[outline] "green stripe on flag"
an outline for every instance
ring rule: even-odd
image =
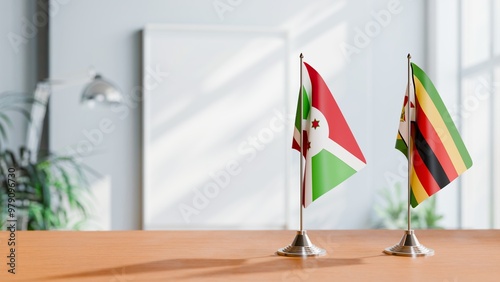
[[[416,64],[412,63],[411,62],[413,73],[422,84],[441,116],[455,144],[466,167],[468,168],[472,166],[472,160],[454,123],[436,89],[432,82],[428,77],[423,70],[419,68]]]
[[[319,153],[311,158],[312,184],[312,195],[313,201],[315,200],[357,172],[336,156],[324,149],[322,149]]]
[[[399,131],[397,137],[396,141],[395,148],[400,151],[406,156],[408,151],[407,146],[403,139],[401,137]]]
[[[305,88],[304,86],[303,88],[303,108],[303,119],[308,119],[306,118],[310,115],[309,114],[311,106],[309,99],[309,94]]]
[[[308,116],[310,111],[310,105],[309,96],[305,88],[305,87],[302,88],[303,102],[303,106],[304,104],[303,111],[303,119],[307,119]],[[300,94],[299,96],[299,100],[297,103],[296,117],[295,122],[295,126],[298,130],[301,128],[300,111],[299,104],[300,106]]]
[[[410,197],[410,203],[413,208],[414,208],[419,204],[414,195],[413,190],[411,190]]]

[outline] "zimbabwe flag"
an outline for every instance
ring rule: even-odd
[[[315,200],[354,174],[366,165],[366,161],[341,111],[328,87],[318,72],[307,63],[303,63],[302,72],[302,83],[301,90],[303,105],[302,118],[300,114],[300,93],[297,109],[293,142],[292,147],[302,153],[305,161],[304,181],[302,191],[303,206],[306,207]],[[302,151],[300,145],[300,129],[302,129]]]
[[[416,207],[420,203],[447,185],[472,166],[472,160],[463,142],[453,121],[435,87],[426,74],[415,64],[411,62],[411,73],[409,79],[409,84],[410,93],[406,93],[395,147],[406,155],[408,147],[408,120],[411,120],[411,130],[412,142],[410,167],[410,181],[411,191],[410,200],[412,207]],[[410,101],[410,113],[407,112],[407,105]]]

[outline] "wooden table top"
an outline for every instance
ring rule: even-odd
[[[416,234],[422,244],[435,250],[435,256],[414,258],[385,255],[382,250],[399,242],[403,234],[402,230],[343,230],[339,231],[307,231],[314,244],[327,250],[327,256],[305,259],[276,256],[276,250],[291,243],[296,231],[119,231],[83,232],[61,231],[18,231],[15,238],[16,274],[7,273],[10,249],[8,245],[9,232],[0,232],[0,281],[189,281],[193,280],[206,281],[412,281],[460,282],[465,281],[500,281],[500,230],[417,230]]]

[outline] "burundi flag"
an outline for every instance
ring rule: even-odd
[[[415,64],[411,62],[411,73],[409,79],[409,87],[410,93],[406,92],[404,103],[400,119],[400,123],[395,147],[406,155],[408,146],[408,120],[411,120],[412,160],[410,164],[410,181],[411,191],[410,200],[412,207],[416,207],[420,203],[444,187],[472,166],[472,160],[464,144],[452,119],[432,82],[422,70]],[[410,101],[410,113],[407,112],[407,105]]]
[[[303,206],[306,207],[315,200],[354,174],[366,165],[365,159],[341,111],[326,84],[316,70],[305,62],[302,75],[303,80],[301,88],[303,99],[303,114],[300,118],[300,94],[297,110],[292,148],[297,149],[300,153],[300,129],[302,128],[303,148],[302,152],[305,162],[304,182],[302,189]]]

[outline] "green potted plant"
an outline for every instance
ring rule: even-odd
[[[22,146],[15,152],[3,146],[8,137],[8,129],[12,129],[12,122],[7,112],[17,112],[24,116],[30,121],[30,112],[26,109],[35,102],[32,98],[17,94],[0,94],[0,198],[2,202],[1,222],[2,226],[6,223],[6,219],[14,214],[18,218],[18,229],[37,230],[66,229],[78,229],[88,216],[88,209],[85,200],[89,195],[87,172],[92,172],[91,169],[76,161],[75,157],[49,154],[34,161],[29,150]],[[15,208],[10,210],[13,214],[9,214],[8,203],[15,204]]]
[[[381,191],[381,196],[382,202],[375,206],[375,211],[378,218],[375,221],[375,228],[400,229],[407,229],[407,193],[402,193],[402,183],[396,182],[393,188],[389,189],[386,188]],[[443,219],[443,215],[437,213],[437,206],[436,197],[431,197],[415,208],[411,210],[411,220],[412,228],[417,229],[441,229],[440,221]]]

